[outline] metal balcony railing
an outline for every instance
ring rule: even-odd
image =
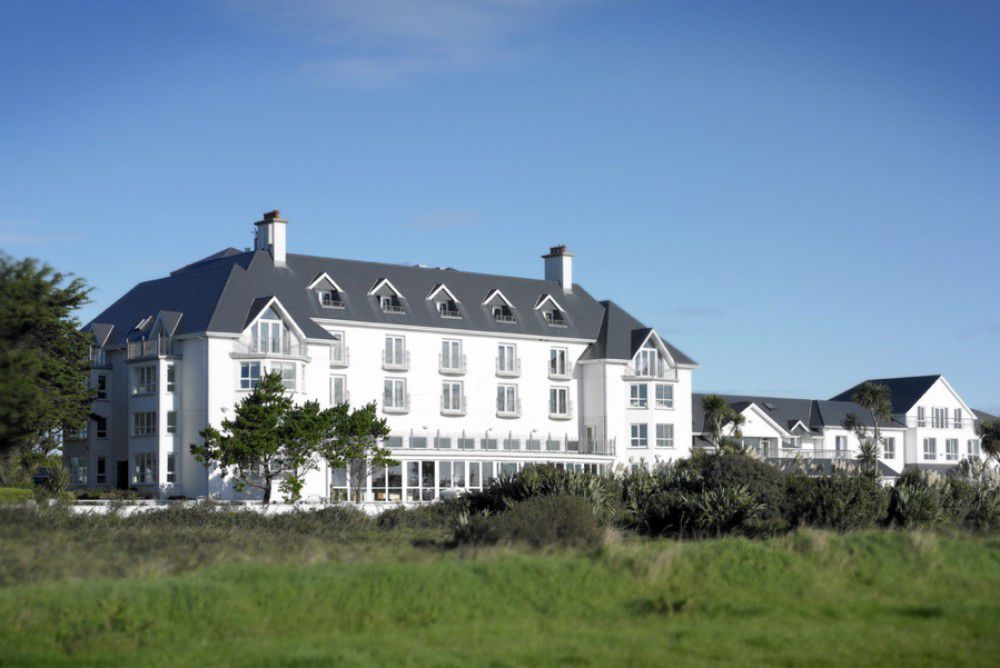
[[[173,339],[157,337],[149,340],[143,340],[129,341],[127,347],[127,359],[131,360],[152,357],[157,357],[178,356],[175,351],[175,344]]]
[[[669,367],[666,363],[657,364],[651,367],[633,363],[628,365],[623,378],[628,379],[646,379],[676,381],[678,377],[677,370]]]
[[[464,416],[466,413],[466,397],[464,393],[455,402],[455,397],[451,397],[441,396],[441,414],[447,416]]]
[[[514,402],[513,406],[507,404],[507,402],[498,402],[496,413],[497,417],[506,418],[517,418],[521,416],[521,401],[519,397]]]
[[[516,358],[512,360],[505,360],[506,364],[502,366],[499,356],[496,360],[496,375],[499,377],[511,378],[520,376],[521,372],[520,358]]]
[[[439,353],[439,373],[456,375],[465,374],[467,367],[467,360],[466,355],[446,355]]]
[[[410,409],[410,395],[408,392],[403,398],[402,404],[397,403],[392,397],[386,396],[383,399],[383,412],[390,414],[399,414],[408,413]]]
[[[409,370],[410,358],[409,351],[404,351],[401,353],[388,350],[383,350],[382,363],[383,370],[404,371]]]
[[[237,339],[234,343],[234,354],[238,356],[265,357],[271,358],[294,357],[298,358],[307,357],[307,344],[287,334],[279,340],[261,340],[255,341],[244,338]]]
[[[564,407],[550,405],[549,415],[550,419],[567,420],[572,418],[572,411],[573,405],[571,399],[567,399]],[[564,410],[560,410],[560,408],[564,408]]]
[[[330,367],[347,367],[350,363],[350,351],[347,345],[331,346],[330,355]]]

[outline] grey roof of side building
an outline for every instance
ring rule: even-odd
[[[583,355],[580,359],[601,359],[628,360],[632,359],[649,334],[653,330],[642,323],[611,300],[600,301],[603,309],[599,333],[595,342]],[[688,365],[697,364],[694,360],[660,336],[661,340],[677,363]]]
[[[910,410],[942,376],[938,374],[933,375],[874,379],[866,380],[831,398],[836,401],[845,400],[849,401],[864,383],[870,382],[887,386],[891,392],[892,410],[893,414],[903,414]]]
[[[981,410],[976,409],[972,409],[975,415],[978,420],[990,419],[994,419],[996,416]]]
[[[178,269],[166,277],[140,283],[95,317],[83,330],[105,335],[105,345],[115,346],[148,333],[157,315],[165,312],[176,336],[205,332],[236,333],[244,332],[250,312],[274,295],[309,339],[328,339],[332,336],[313,320],[318,319],[488,332],[501,336],[505,333],[595,341],[584,356],[590,359],[631,359],[621,356],[632,347],[633,329],[649,329],[611,302],[597,302],[588,292],[575,283],[571,292],[564,292],[557,281],[493,275],[444,269],[288,254],[285,266],[276,266],[267,251],[240,251],[229,248]],[[325,309],[307,287],[324,272],[342,289],[344,309]],[[404,314],[384,314],[370,291],[379,280],[386,279],[401,293]],[[445,284],[458,300],[462,319],[442,319],[427,296],[440,284]],[[516,324],[498,323],[482,302],[496,288],[512,303]],[[564,312],[566,327],[551,327],[536,307],[542,295],[551,295]],[[678,363],[694,363],[691,359],[665,341]],[[151,321],[140,331],[135,325],[148,316]],[[595,356],[592,350],[599,349],[605,357]]]
[[[853,413],[861,424],[873,426],[870,413],[854,402],[745,395],[720,394],[738,410],[742,410],[752,403],[757,405],[772,419],[786,430],[791,430],[799,420],[813,431],[825,427],[840,427],[847,415]],[[692,428],[695,433],[701,433],[704,429],[704,414],[701,408],[701,399],[708,393],[694,393],[692,397]],[[890,423],[880,425],[889,428],[900,428],[905,426],[894,420]]]

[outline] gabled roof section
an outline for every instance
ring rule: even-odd
[[[550,304],[554,308],[560,311],[564,310],[553,297],[549,294],[541,294],[535,306],[535,310],[539,310],[543,308],[546,304]]]
[[[388,278],[382,277],[376,281],[368,292],[370,296],[375,295],[384,289],[388,289],[399,298],[403,298],[403,294],[396,288]]]
[[[114,329],[114,325],[102,323],[92,323],[89,327],[89,331],[93,338],[95,347],[102,348],[106,344]]]
[[[250,306],[245,322],[244,330],[251,325],[269,308],[273,308],[278,314],[300,337],[306,336],[294,318],[277,297],[272,295],[272,296],[261,297],[254,299]]]
[[[503,293],[499,288],[493,288],[486,296],[482,303],[483,306],[486,306],[498,299],[513,309],[513,305],[511,302]]]
[[[971,409],[977,420],[994,419],[996,416],[981,410],[975,409]]]
[[[338,292],[343,292],[339,285],[325,272],[320,272],[306,288],[310,290],[335,290]]]
[[[157,316],[153,324],[153,331],[159,326],[168,337],[172,337],[178,326],[183,316],[182,313],[174,311],[160,311]]]
[[[888,386],[891,393],[892,409],[893,414],[907,413],[942,376],[938,374],[934,375],[875,379],[864,381],[835,396],[830,400],[837,401],[852,401],[853,397],[864,382],[871,382]]]
[[[582,360],[598,360],[602,359],[630,361],[652,331],[612,301],[603,301],[599,303],[605,309],[596,342],[589,346],[581,357]],[[676,364],[695,367],[696,362],[673,345],[657,336]]]
[[[779,425],[789,425],[786,430],[791,432],[799,422],[810,431],[818,431],[825,427],[841,427],[846,416],[853,413],[861,424],[869,427],[873,426],[870,413],[854,402],[844,401],[820,401],[808,399],[745,395],[716,394],[723,397],[737,410],[742,410],[741,406],[751,403],[755,404],[763,410]],[[699,433],[703,430],[704,412],[702,408],[703,393],[692,394],[692,426],[695,433]],[[901,422],[894,420],[887,424],[881,424],[881,428],[896,429],[905,427]]]
[[[444,283],[438,283],[425,298],[428,300],[433,300],[443,291],[448,298],[456,303],[460,303],[460,301]]]

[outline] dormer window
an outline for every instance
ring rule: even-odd
[[[505,304],[500,304],[492,307],[493,316],[495,321],[503,323],[515,323],[516,320],[510,307]]]
[[[437,306],[440,317],[452,319],[460,319],[462,317],[457,304],[454,300],[446,299],[437,302]]]
[[[405,312],[401,293],[395,287],[388,279],[382,278],[377,281],[369,291],[369,296],[373,296],[377,301],[378,306],[383,313],[394,314],[401,314]]]
[[[566,322],[562,310],[555,309],[543,312],[546,321],[549,326],[558,327],[567,327]]]
[[[379,297],[379,303],[381,310],[385,313],[391,313],[396,314],[405,312],[400,299],[395,295],[384,295]]]
[[[564,311],[551,295],[543,294],[536,303],[535,310],[540,311],[548,325],[554,327],[567,327]]]
[[[332,289],[318,290],[318,296],[321,306],[325,308],[344,308],[344,304],[339,290]]]

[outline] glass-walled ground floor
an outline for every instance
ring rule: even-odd
[[[343,468],[330,471],[330,501],[347,501],[357,499],[356,489],[361,491],[361,500],[393,503],[412,502],[427,502],[455,496],[467,490],[480,490],[496,479],[515,475],[527,464],[553,464],[557,469],[604,474],[610,470],[611,462],[583,461],[509,461],[450,459],[400,460],[398,465],[377,467],[372,471]]]

